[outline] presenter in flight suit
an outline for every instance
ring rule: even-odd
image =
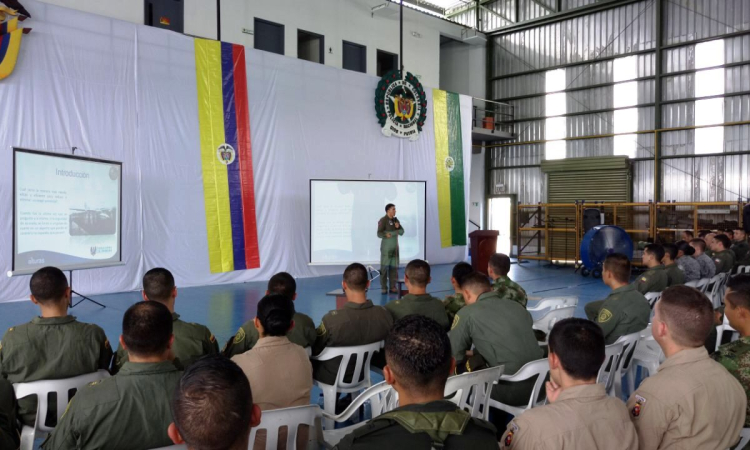
[[[382,294],[387,294],[390,285],[390,293],[397,293],[396,286],[398,279],[399,253],[398,238],[404,234],[403,228],[396,217],[396,209],[395,205],[390,203],[385,206],[386,215],[381,218],[378,222],[377,236],[381,239],[381,267],[380,274]]]

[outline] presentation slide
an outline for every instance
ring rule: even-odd
[[[14,237],[13,274],[29,274],[44,266],[56,266],[63,270],[83,269],[119,264],[121,260],[120,220],[121,208],[121,163],[14,148]]]
[[[404,235],[399,238],[400,259],[403,265],[412,259],[425,259],[425,193],[426,189],[424,181],[355,181],[333,180],[311,180],[310,192],[311,210],[311,264],[344,265],[354,262],[376,265],[380,262],[380,240],[377,236],[378,220],[385,215],[385,206],[389,203],[396,205],[396,216],[404,230]]]

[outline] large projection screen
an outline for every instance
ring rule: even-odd
[[[14,148],[13,183],[13,258],[12,275],[29,274],[44,266],[55,266],[63,270],[89,269],[121,264],[121,220],[122,164],[117,162]]]
[[[310,183],[310,200],[311,264],[328,265],[342,265],[358,262],[365,264],[380,264],[380,240],[377,236],[378,220],[385,215],[385,205],[392,203],[396,205],[398,219],[404,230],[404,235],[399,238],[400,261],[404,264],[413,259],[425,259],[426,185],[423,181],[323,180],[312,179]]]

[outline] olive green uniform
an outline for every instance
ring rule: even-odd
[[[483,420],[474,418],[449,401],[441,400],[422,404],[413,404],[401,407],[372,419],[366,424],[344,437],[335,448],[339,450],[383,450],[418,450],[434,448],[441,448],[445,450],[497,450],[496,430],[494,426]]]
[[[664,267],[666,274],[667,272],[668,283],[668,287],[680,285],[685,285],[685,275],[676,262],[673,263]]]
[[[588,319],[597,323],[602,328],[606,345],[614,343],[619,337],[640,331],[646,328],[649,322],[651,310],[649,304],[644,295],[639,292],[633,283],[613,290],[605,300],[588,303],[584,308]]]
[[[750,244],[745,240],[741,240],[739,241],[733,241],[731,248],[735,256],[735,265],[746,265],[750,264]]]
[[[507,277],[500,276],[492,283],[492,289],[499,294],[501,298],[507,298],[517,302],[525,307],[527,306],[528,298],[524,289],[518,284],[514,282]]]
[[[172,397],[182,374],[170,360],[156,363],[125,363],[117,375],[92,383],[80,390],[71,401],[59,424],[42,445],[43,450],[73,449],[86,450],[100,449],[117,450],[150,449],[173,445],[166,432],[173,418],[170,406]]]
[[[668,287],[668,276],[664,266],[660,265],[649,269],[645,272],[637,277],[637,279],[630,284],[636,285],[636,288],[642,295],[651,292],[661,292]]]
[[[394,322],[408,315],[418,314],[428,317],[434,320],[447,330],[450,324],[445,308],[440,300],[428,294],[422,294],[418,295],[412,294],[407,294],[400,299],[389,302],[385,307],[393,317]]]
[[[31,322],[11,328],[6,332],[0,344],[0,376],[13,383],[29,382],[43,380],[64,379],[95,372],[101,369],[108,370],[112,357],[112,350],[103,330],[98,325],[78,322],[74,316],[69,316],[47,318],[35,317]],[[24,425],[34,425],[37,406],[36,396],[19,399],[19,417]],[[49,411],[56,411],[57,405],[54,397],[49,404]],[[53,413],[46,422],[49,426],[56,423],[56,417]]]
[[[179,314],[172,312],[174,342],[172,348],[175,358],[175,363],[178,368],[186,368],[202,356],[219,353],[218,344],[214,336],[207,327],[202,325],[183,321],[179,319]],[[119,345],[111,370],[112,374],[116,374],[128,360],[128,353]]]
[[[716,266],[716,274],[723,273],[730,273],[734,266],[735,260],[734,253],[730,250],[726,249],[721,251],[714,254],[712,258]]]
[[[449,333],[453,355],[458,364],[466,358],[466,352],[474,345],[476,354],[480,354],[490,367],[504,365],[504,374],[514,374],[526,363],[543,358],[543,349],[539,346],[532,327],[533,323],[531,315],[518,303],[508,299],[502,299],[494,290],[480,295],[475,303],[462,308],[456,315]],[[527,403],[535,380],[533,379],[517,383],[501,382],[493,387],[492,398],[505,404],[518,405]]]
[[[368,300],[364,303],[347,302],[342,309],[331,311],[322,318],[321,323],[317,329],[317,336],[312,349],[313,355],[317,355],[327,347],[338,347],[364,345],[384,340],[393,325],[393,320],[390,313],[384,308],[380,306],[375,306]],[[338,357],[327,361],[313,361],[313,378],[326,384],[334,384],[342,357]],[[347,370],[349,378],[353,374],[355,362],[353,357]]]
[[[404,234],[403,226],[399,222],[399,228],[396,228],[394,220],[386,215],[378,221],[377,237],[381,239],[381,244],[380,248],[381,254],[381,269],[380,273],[381,285],[382,290],[390,289],[395,291],[398,278],[399,252],[398,237]],[[389,233],[392,237],[387,237]],[[390,285],[388,283],[389,279]]]
[[[259,334],[254,324],[254,320],[249,320],[240,327],[235,335],[229,339],[222,352],[227,357],[232,357],[246,352],[253,348],[259,339]],[[289,341],[304,348],[312,347],[316,339],[316,328],[312,319],[306,315],[298,312],[293,315],[294,327],[286,334]]]
[[[0,378],[0,450],[14,450],[19,447],[20,439],[17,426],[16,414],[17,404],[12,385],[6,380]]]
[[[443,304],[445,308],[446,313],[451,324],[457,312],[466,305],[462,293],[456,293],[452,295],[447,297],[443,300]]]

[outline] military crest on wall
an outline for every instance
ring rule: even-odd
[[[383,76],[377,86],[375,97],[375,107],[378,120],[385,136],[395,136],[412,140],[418,139],[426,118],[426,108],[427,104],[425,92],[421,84],[413,74],[405,72],[402,77],[402,72],[394,69]]]

